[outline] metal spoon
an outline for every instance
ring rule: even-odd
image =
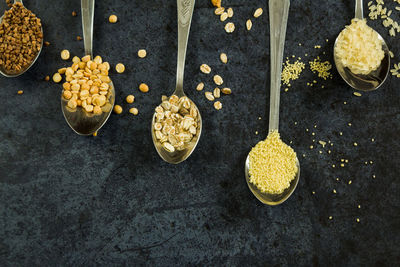
[[[72,110],[67,105],[68,101],[61,96],[61,106],[64,117],[69,126],[79,135],[91,135],[99,130],[107,121],[113,109],[115,98],[115,90],[112,81],[109,83],[110,87],[110,92],[107,98],[109,99],[109,103],[102,107],[102,114],[98,115],[95,115],[91,113],[87,113],[83,108],[79,107]],[[85,55],[90,55],[92,60],[93,58],[92,48],[93,38],[94,5],[96,0],[81,0],[82,21],[85,52]]]
[[[179,97],[186,96],[183,89],[183,83],[185,62],[188,39],[192,18],[195,2],[195,0],[177,0],[178,26],[178,50],[177,69],[176,88],[173,94]],[[156,121],[156,112],[153,117],[151,129],[154,146],[162,159],[167,162],[173,164],[177,164],[182,162],[190,156],[196,147],[201,135],[202,127],[202,121],[200,113],[194,102],[190,100],[192,105],[194,105],[197,110],[198,116],[198,133],[186,147],[183,151],[176,151],[172,153],[168,152],[163,148],[161,143],[156,138],[154,130],[154,125]]]
[[[271,76],[270,109],[269,132],[274,131],[279,129],[279,115],[280,93],[280,87],[284,48],[290,0],[269,0],[270,32],[271,58]],[[250,182],[250,176],[249,171],[250,167],[249,156],[248,156],[245,163],[245,177],[249,188],[256,198],[261,202],[268,205],[277,205],[282,203],[289,198],[297,186],[300,175],[300,166],[297,158],[297,163],[298,171],[295,178],[291,182],[289,187],[280,194],[270,194],[261,192],[255,185]]]
[[[40,50],[38,52],[36,56],[29,66],[24,69],[22,69],[18,72],[14,73],[8,73],[4,68],[0,67],[0,72],[3,76],[11,78],[16,77],[21,75],[30,69],[36,61],[40,54],[42,50],[43,46],[43,39],[45,38],[42,38]],[[17,3],[21,3],[23,6],[23,4],[22,0],[14,0],[14,4]],[[1,24],[3,19],[4,15],[0,17],[0,24]],[[43,28],[41,27],[42,37],[43,35]]]
[[[368,75],[356,74],[352,73],[350,69],[343,66],[340,60],[337,56],[337,46],[338,38],[336,39],[334,47],[334,58],[336,67],[339,73],[346,83],[355,89],[365,91],[370,91],[378,89],[385,81],[388,75],[390,68],[390,58],[389,49],[385,41],[378,32],[378,38],[382,43],[382,47],[385,54],[380,66],[369,74]],[[363,0],[356,0],[355,14],[355,18],[359,19],[363,19]]]

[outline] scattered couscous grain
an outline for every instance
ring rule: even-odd
[[[293,63],[289,63],[291,62],[288,60],[284,63],[284,66],[282,72],[281,81],[282,79],[283,84],[289,87],[291,86],[291,81],[293,80],[297,80],[304,69],[306,65],[298,60]]]
[[[280,139],[280,134],[276,131],[272,131],[264,141],[260,141],[255,147],[253,147],[249,155],[250,161],[249,159],[250,167],[249,171],[250,175],[250,182],[256,186],[261,192],[273,194],[279,194],[289,187],[291,182],[295,177],[298,171],[297,160],[296,154],[294,150]]]
[[[332,66],[330,62],[329,61],[321,62],[320,58],[318,57],[312,61],[309,62],[310,68],[313,73],[318,73],[318,77],[322,78],[325,80],[328,78],[332,78],[332,74],[329,72],[332,68]]]
[[[23,90],[18,90],[17,94],[20,95],[24,94],[23,93]]]
[[[132,108],[128,110],[130,111],[129,112],[134,115],[136,115],[134,116],[138,115],[139,112],[137,108]]]
[[[61,53],[61,58],[64,60],[68,60],[70,57],[70,52],[67,50],[62,50]]]

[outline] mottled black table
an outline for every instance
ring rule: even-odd
[[[96,1],[94,51],[114,65],[120,61],[127,66],[124,74],[111,73],[117,92],[117,101],[125,110],[123,115],[113,115],[96,138],[77,136],[66,124],[61,113],[59,101],[61,86],[42,79],[66,64],[59,57],[61,49],[69,49],[72,55],[83,55],[83,42],[76,41],[76,35],[82,35],[80,1],[31,1],[24,3],[42,18],[46,40],[52,44],[44,49],[35,66],[23,76],[13,79],[0,78],[0,266],[160,265],[293,266],[361,265],[390,266],[400,263],[400,175],[399,170],[400,148],[399,79],[390,77],[380,90],[355,97],[334,69],[333,80],[322,80],[309,70],[308,62],[318,56],[333,63],[332,52],[334,39],[353,14],[353,1],[292,0],[287,36],[285,56],[301,57],[307,66],[300,79],[294,82],[288,92],[282,90],[280,127],[283,139],[295,148],[301,162],[301,176],[298,188],[288,201],[277,207],[263,206],[248,190],[244,177],[244,161],[251,147],[266,136],[269,106],[269,48],[268,5],[266,0],[224,0],[224,5],[234,9],[235,32],[228,36],[208,0],[197,0],[189,42],[185,80],[188,95],[196,101],[203,115],[204,131],[197,150],[187,161],[177,166],[169,165],[161,160],[153,147],[150,131],[152,112],[163,94],[171,94],[175,84],[177,39],[176,4],[175,0],[135,1]],[[212,77],[200,73],[199,66],[208,63],[233,91],[233,95],[222,98],[223,108],[220,112],[194,88],[201,81],[205,82],[208,90],[213,89]],[[400,46],[397,38],[390,38],[379,20],[368,22],[387,39],[396,61],[400,60]],[[136,96],[135,105],[141,113],[136,117],[126,112],[130,106],[123,101],[130,92]],[[245,22],[259,6],[266,12],[258,19],[253,19],[253,28],[249,33],[245,28]],[[144,81],[151,87],[149,93],[141,94],[136,87]],[[140,60],[135,53],[142,48],[148,49],[148,57]],[[218,60],[221,52],[228,53],[229,62],[226,66]],[[110,24],[106,21],[112,12],[119,17],[118,24]],[[321,148],[320,140],[333,143]],[[340,167],[341,159],[349,160],[344,167]],[[72,10],[78,11],[78,17],[71,17]],[[312,87],[306,85],[314,80],[318,83]],[[17,90],[24,90],[24,95],[17,95]]]

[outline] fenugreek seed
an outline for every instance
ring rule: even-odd
[[[258,8],[254,13],[254,17],[256,18],[260,17],[263,13],[263,9],[262,8]]]
[[[230,95],[232,92],[230,88],[224,88],[221,90],[223,94],[228,95]]]
[[[200,67],[200,69],[203,73],[208,74],[211,72],[211,68],[210,66],[206,64],[202,64]]]
[[[234,14],[234,13],[232,8],[228,8],[227,11],[229,19],[230,18],[232,18]]]
[[[80,36],[78,36],[76,37],[77,41],[81,41],[82,39],[82,37]]]
[[[217,110],[223,109],[222,108],[222,103],[220,101],[216,101],[214,104],[214,108]]]
[[[246,23],[246,27],[248,31],[250,31],[252,27],[252,23],[251,19],[248,19]]]
[[[215,98],[220,98],[220,94],[221,92],[219,88],[218,87],[214,89],[213,94]]]
[[[129,111],[130,113],[136,116],[136,114],[137,116],[139,112],[137,108],[131,108]]]
[[[197,91],[202,91],[204,88],[204,83],[202,82],[198,84],[196,88]]]
[[[223,12],[220,16],[220,21],[223,21],[221,22],[225,21],[228,17],[228,13],[227,12]]]
[[[68,60],[70,57],[70,52],[67,50],[62,50],[61,53],[61,58],[64,60]]]
[[[234,32],[235,28],[235,27],[234,23],[230,22],[226,24],[225,27],[225,31],[228,33],[230,33]]]
[[[134,102],[135,98],[133,95],[128,95],[126,98],[126,102],[130,104],[132,104]]]
[[[125,67],[122,63],[118,63],[116,66],[116,71],[119,73],[123,73],[125,71]]]
[[[48,77],[47,75],[44,79],[45,81],[49,81],[50,79],[49,75]]]
[[[109,18],[109,22],[112,23],[116,23],[118,19],[116,15],[110,15]]]
[[[222,63],[226,64],[228,61],[227,55],[225,53],[221,53],[220,55],[220,59]]]
[[[223,80],[221,76],[219,75],[215,75],[213,79],[215,83],[215,84],[220,85],[222,85],[223,84]]]
[[[143,83],[139,85],[139,89],[141,92],[146,93],[149,91],[149,88],[147,84]]]
[[[205,92],[205,97],[210,101],[214,101],[215,99],[214,95],[212,94],[214,93],[209,92]]]
[[[147,55],[147,51],[144,49],[140,49],[138,52],[139,59],[140,58],[145,58]]]
[[[221,0],[211,0],[212,4],[216,7],[221,7]]]
[[[214,12],[216,16],[217,15],[220,15],[224,12],[225,8],[223,7],[219,7],[217,8],[216,8]]]
[[[50,46],[50,42],[46,41],[45,40],[44,44],[46,47]]]
[[[117,114],[121,114],[123,110],[121,106],[119,105],[115,105],[114,108],[114,112]]]
[[[22,95],[23,94],[23,90],[19,90],[17,93],[18,95]]]
[[[93,133],[93,137],[95,137],[99,134],[98,133],[97,131]]]
[[[60,74],[59,73],[55,73],[53,76],[53,80],[56,84],[57,83],[61,82],[62,78]]]
[[[77,12],[76,11],[72,11],[72,16],[75,17],[77,16]]]

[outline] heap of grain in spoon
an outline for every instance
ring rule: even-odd
[[[0,67],[7,73],[13,74],[18,73],[30,66],[36,57],[40,50],[43,37],[43,34],[41,30],[42,25],[40,19],[34,14],[23,6],[22,3],[14,3],[12,8],[5,12],[0,27]]]
[[[281,194],[285,189],[289,188],[291,181],[295,178],[298,171],[297,158],[295,151],[281,140],[280,135],[277,131],[271,131],[265,141],[261,141],[254,147],[253,147],[249,155],[249,160],[250,166],[249,170],[250,176],[250,182],[256,186],[261,192],[271,194]]]

